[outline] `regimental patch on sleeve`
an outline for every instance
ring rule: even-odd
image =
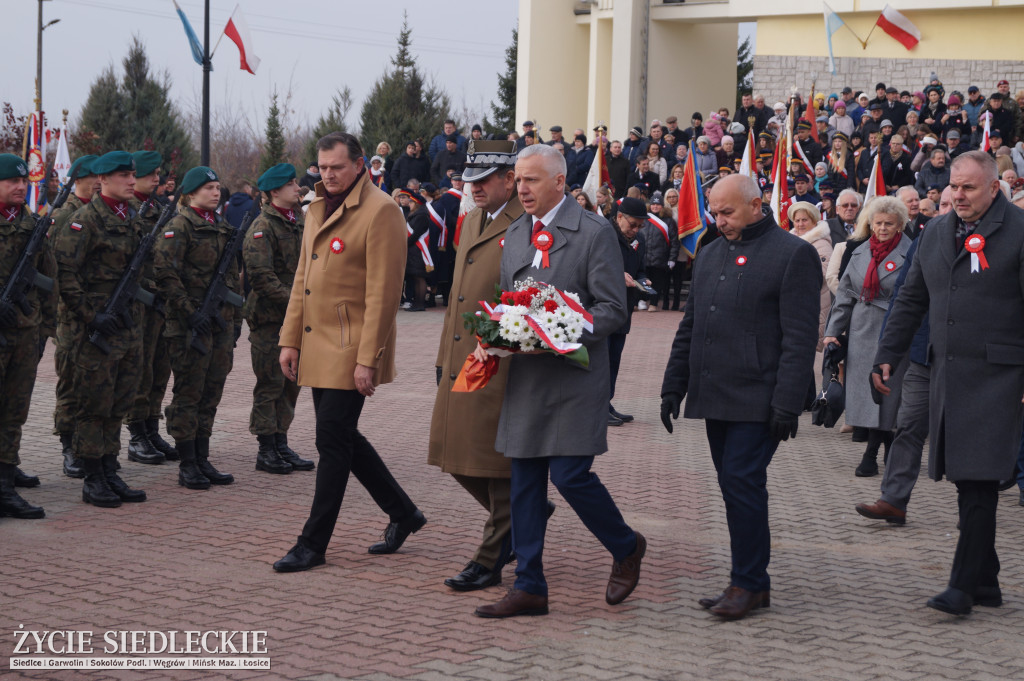
[[[75,231],[81,231],[83,228],[81,224],[77,223],[71,223],[70,228],[71,229]]]
[[[174,237],[174,232],[172,231],[165,231],[163,235],[165,239],[172,238]]]
[[[263,238],[263,236],[264,236],[262,231],[258,232],[253,233],[253,238],[256,239]]]

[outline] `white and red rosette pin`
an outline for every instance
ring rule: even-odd
[[[970,253],[971,259],[971,272],[978,272],[981,270],[988,269],[989,265],[983,251],[985,244],[985,240],[983,236],[976,234],[971,234],[966,238],[965,245],[966,250]]]
[[[739,266],[743,266],[748,263],[748,258],[743,255],[739,255],[735,260],[736,265]]]
[[[885,270],[888,272],[893,272],[896,268],[896,264],[892,261],[887,261],[884,265]]]
[[[550,264],[548,252],[553,244],[553,236],[548,230],[541,230],[534,235],[532,241],[533,245],[537,250],[533,263],[533,268],[548,268]]]
[[[333,253],[338,254],[344,251],[345,245],[343,241],[339,238],[334,238],[330,244],[330,248]]]

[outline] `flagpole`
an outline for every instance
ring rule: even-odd
[[[871,34],[877,25],[877,21],[871,28],[869,32],[863,41],[861,41],[862,45],[862,49],[866,49],[867,40],[869,39]],[[851,31],[852,33],[852,28]]]
[[[210,159],[209,138],[209,119],[210,77],[211,66],[209,46],[210,28],[210,5],[209,0],[205,0],[204,33],[203,86],[202,116],[201,125],[201,165],[209,166]]]

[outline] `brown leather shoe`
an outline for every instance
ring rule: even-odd
[[[641,562],[647,547],[647,542],[642,534],[636,531],[637,543],[635,551],[621,562],[614,562],[606,591],[606,602],[611,605],[621,603],[630,595],[638,584]]]
[[[723,592],[714,597],[707,597],[699,599],[698,602],[701,607],[705,609],[709,609],[720,603],[726,597],[726,591]]]
[[[753,592],[734,585],[727,588],[724,594],[724,598],[717,604],[710,608],[710,612],[726,619],[733,620],[741,619],[753,610],[764,607],[770,607],[769,591]]]
[[[906,520],[906,511],[899,509],[880,499],[872,504],[857,504],[854,509],[861,515],[867,518],[885,520],[891,524],[904,525]]]
[[[501,600],[494,604],[477,607],[474,613],[477,617],[490,618],[504,618],[518,616],[527,616],[548,615],[548,597],[532,594],[512,587]]]

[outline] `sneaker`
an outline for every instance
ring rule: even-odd
[[[637,310],[643,311],[648,309],[648,303],[645,301],[639,301],[637,304]]]
[[[412,303],[408,301],[402,303],[400,307],[404,310],[408,310],[412,308]]]

